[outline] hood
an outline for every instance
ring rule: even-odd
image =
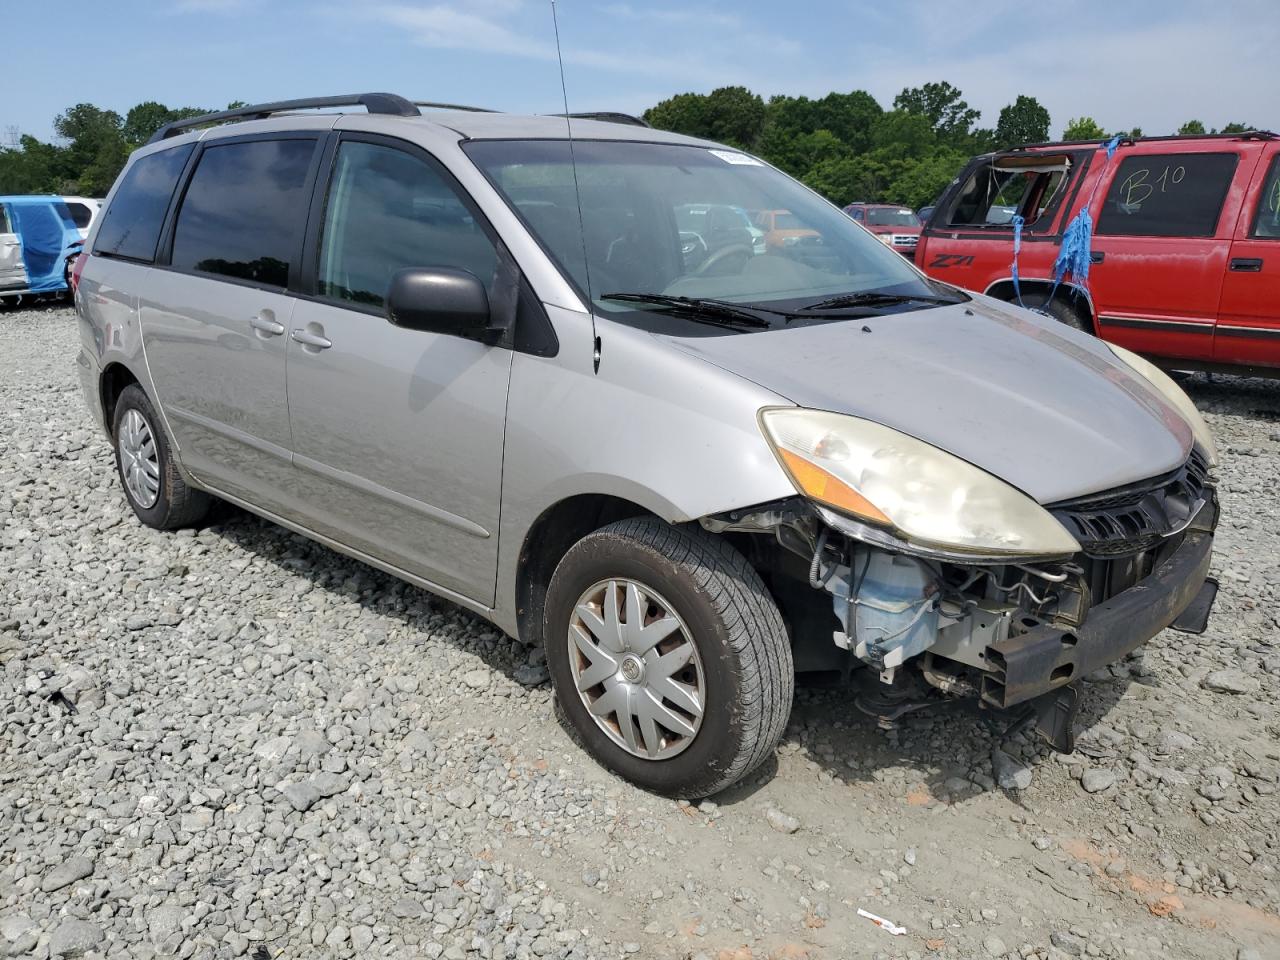
[[[887,225],[865,225],[868,230],[876,234],[891,234],[914,235],[918,236],[921,232],[921,227],[908,225],[899,226]]]
[[[1185,421],[1150,383],[1116,358],[1101,341],[1038,315],[983,297],[964,304],[752,334],[663,339],[677,348],[744,377],[802,406],[868,418],[941,448],[1012,484],[1044,505],[1151,478],[1178,468],[1189,454],[1193,435]]]

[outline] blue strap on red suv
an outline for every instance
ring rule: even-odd
[[[1088,292],[1088,277],[1091,260],[1091,241],[1093,225],[1090,210],[1098,189],[1105,178],[1106,172],[1122,138],[1118,133],[1105,144],[1106,164],[1096,178],[1089,197],[1064,231],[1058,256],[1054,263],[1054,284],[1049,297],[1051,302],[1058,287],[1068,272],[1077,288]]]
[[[1013,258],[1011,266],[1011,275],[1016,301],[1019,306],[1023,306],[1020,289],[1020,277],[1018,263],[1022,237],[1022,233],[1025,222],[1025,217],[1015,214],[1010,221],[1013,227]]]

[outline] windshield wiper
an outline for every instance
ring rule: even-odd
[[[964,301],[953,298],[927,295],[911,295],[864,292],[833,297],[799,308],[799,312],[835,310],[856,307],[866,307],[889,306],[902,303],[916,302],[943,305],[959,303]]]
[[[616,292],[601,295],[600,299],[645,304],[665,308],[673,315],[713,325],[759,329],[771,328],[770,322],[743,308],[724,301],[661,294]],[[765,312],[776,313],[781,312],[759,308]]]

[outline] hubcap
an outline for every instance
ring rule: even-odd
[[[150,508],[157,502],[160,488],[160,474],[155,439],[151,426],[141,412],[135,409],[129,409],[121,421],[117,441],[123,482],[130,497],[142,508]]]
[[[578,694],[599,728],[627,753],[646,759],[668,759],[690,746],[700,727],[705,704],[704,674],[696,646],[678,613],[657,592],[634,580],[612,579],[594,584],[581,595],[571,616],[567,638],[570,665]]]

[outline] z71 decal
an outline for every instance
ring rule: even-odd
[[[936,255],[929,265],[930,268],[944,268],[956,266],[968,266],[972,265],[975,259],[975,255],[948,254],[945,253]]]

